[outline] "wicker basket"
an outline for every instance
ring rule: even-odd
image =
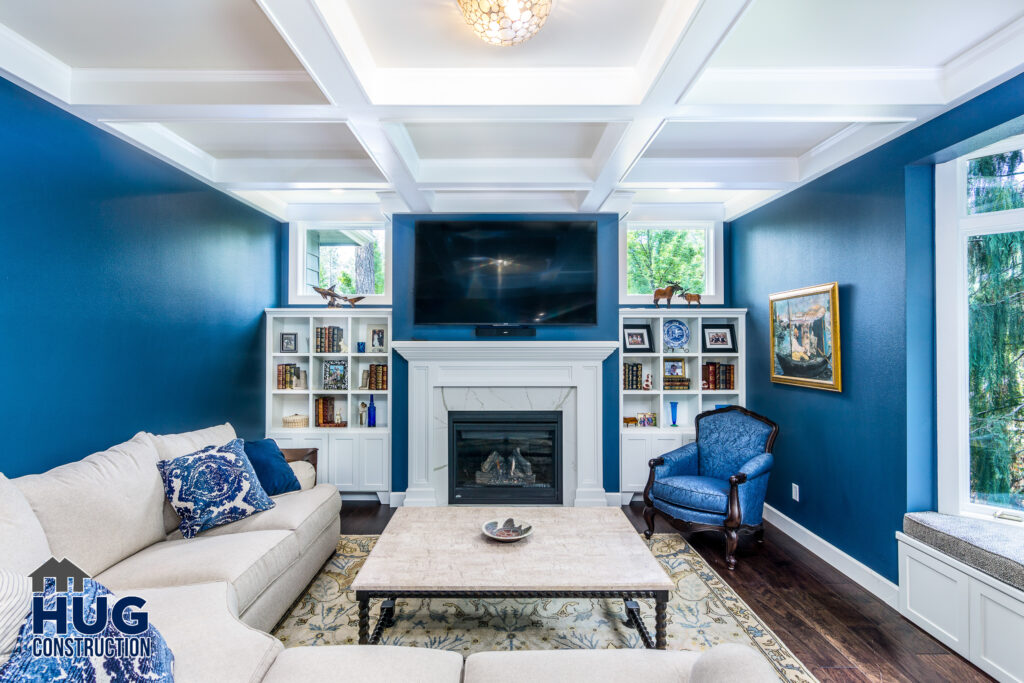
[[[293,414],[295,415],[286,416],[282,418],[283,427],[288,428],[305,428],[309,426],[309,418],[307,415]]]

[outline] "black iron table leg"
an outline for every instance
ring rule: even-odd
[[[653,649],[655,645],[645,624],[644,624],[640,615],[639,603],[636,600],[625,598],[625,607],[627,618],[634,629],[636,629],[645,648],[649,649]]]
[[[379,643],[384,629],[392,626],[394,622],[395,601],[392,597],[384,600],[381,605],[379,617],[373,630],[368,640],[368,644],[374,645]]]
[[[667,631],[667,617],[666,613],[668,600],[669,595],[667,591],[657,591],[655,595],[655,608],[656,640],[655,645],[656,649],[666,649]]]
[[[361,646],[369,643],[369,597],[358,591],[356,596],[358,605],[358,641]]]

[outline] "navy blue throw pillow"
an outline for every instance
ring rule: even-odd
[[[293,471],[287,462],[282,452],[274,440],[269,438],[257,441],[246,441],[244,445],[245,452],[254,468],[257,477],[267,494],[272,496],[300,490],[301,486]]]

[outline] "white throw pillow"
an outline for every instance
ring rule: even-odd
[[[28,501],[14,483],[0,473],[0,550],[0,568],[12,571],[17,574],[27,576],[52,556],[46,536],[40,523]]]
[[[20,632],[31,610],[32,591],[30,577],[5,569],[0,569],[0,669],[10,657],[17,643]]]

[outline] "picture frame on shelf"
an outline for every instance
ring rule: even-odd
[[[348,375],[347,371],[348,361],[344,359],[337,360],[327,360],[323,362],[322,379],[323,390],[348,390]]]
[[[651,327],[649,324],[623,324],[622,328],[623,338],[623,347],[624,353],[650,353],[654,351]]]
[[[369,332],[368,337],[370,344],[370,352],[375,353],[382,353],[386,351],[386,330],[383,328],[371,328]]]
[[[657,427],[657,414],[653,412],[641,412],[637,414],[637,418],[638,426],[645,427]]]
[[[294,332],[284,332],[280,334],[280,353],[297,353],[297,340],[298,334]]]
[[[685,377],[685,364],[682,359],[674,358],[665,358],[663,361],[663,377]]]
[[[769,294],[770,343],[771,353],[770,378],[772,382],[822,390],[841,392],[841,369],[838,282],[824,284]]]
[[[735,325],[727,323],[711,323],[702,325],[702,353],[734,353],[738,350],[736,340]]]

